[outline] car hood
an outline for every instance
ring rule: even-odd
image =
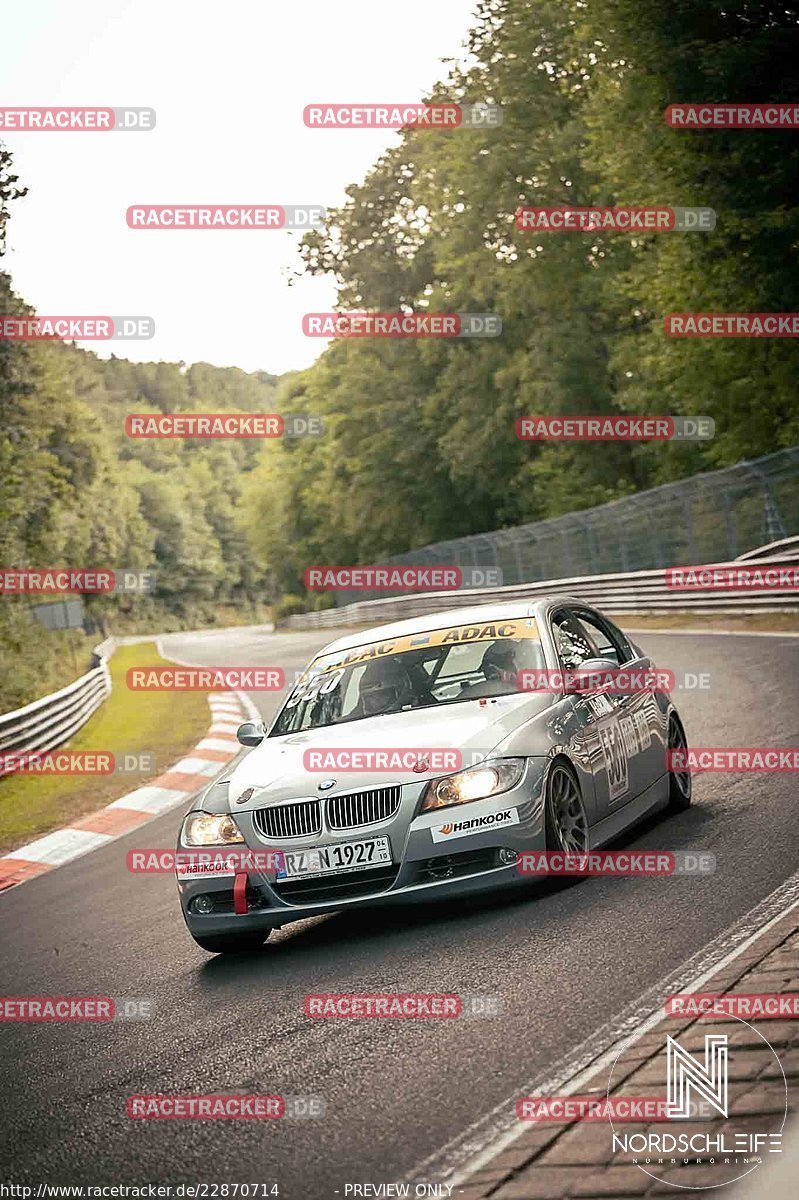
[[[335,779],[335,785],[324,794],[333,795],[392,784],[419,783],[437,773],[419,774],[411,768],[386,771],[353,771],[331,770],[308,772],[302,764],[305,750],[345,749],[398,750],[439,748],[461,750],[464,766],[490,754],[517,728],[550,707],[554,698],[548,694],[515,694],[476,700],[380,716],[266,739],[234,769],[230,781],[231,808],[240,811],[303,796],[314,796],[321,780]],[[248,788],[256,789],[247,802],[238,806],[236,799]]]

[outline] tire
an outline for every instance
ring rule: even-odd
[[[564,760],[556,760],[551,767],[546,785],[545,818],[546,841],[548,850],[575,853],[587,852],[589,845],[589,833],[588,818],[577,777],[572,767]]]
[[[692,805],[692,784],[690,768],[682,772],[669,771],[669,790],[668,811],[674,813],[685,811]],[[668,750],[687,749],[687,742],[682,724],[675,713],[671,713],[669,718],[668,735]]]
[[[199,937],[192,935],[197,945],[208,953],[240,954],[251,953],[261,948],[268,937],[271,930],[261,932],[234,934],[211,935],[204,937]]]

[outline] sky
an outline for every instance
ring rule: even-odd
[[[3,137],[28,196],[13,205],[3,269],[11,275],[15,290],[42,315],[146,315],[154,318],[156,333],[152,340],[116,342],[115,354],[137,360],[199,361],[277,373],[309,366],[326,344],[302,333],[302,314],[333,309],[336,292],[333,278],[288,279],[300,270],[299,233],[282,230],[130,230],[125,211],[132,204],[316,204],[334,208],[398,135],[389,130],[307,129],[302,113],[306,103],[418,102],[447,71],[441,60],[460,57],[477,0],[405,0],[398,10],[377,0],[305,0],[300,4],[279,4],[272,0],[115,0],[39,1],[12,7],[4,18],[0,106],[136,106],[156,109],[156,129],[137,133],[5,131]],[[112,352],[97,341],[84,344],[104,355]]]

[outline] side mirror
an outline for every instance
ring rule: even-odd
[[[258,746],[264,738],[266,733],[266,729],[264,723],[259,721],[250,721],[242,724],[237,731],[237,740],[243,745],[253,747]]]
[[[583,661],[580,666],[567,673],[573,677],[568,680],[569,685],[566,690],[567,694],[581,694],[591,691],[606,690],[607,684],[601,678],[591,681],[591,676],[604,677],[611,673],[617,673],[619,669],[618,663],[613,660],[602,658],[594,658]]]

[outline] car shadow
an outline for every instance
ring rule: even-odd
[[[291,923],[278,930],[262,948],[239,955],[216,955],[199,966],[200,986],[227,986],[230,982],[252,979],[279,966],[290,974],[295,967],[306,967],[308,958],[317,959],[321,950],[333,952],[326,965],[334,967],[336,956],[349,961],[358,948],[377,942],[384,946],[392,940],[407,941],[410,933],[418,944],[418,935],[446,927],[454,936],[478,934],[502,912],[530,907],[591,882],[586,876],[553,876],[453,900],[433,900],[428,903],[344,909]],[[606,845],[603,849],[692,850],[705,849],[703,832],[717,823],[711,810],[696,803],[683,812],[675,814],[663,809],[643,820]],[[548,916],[557,916],[557,911],[546,906]]]

